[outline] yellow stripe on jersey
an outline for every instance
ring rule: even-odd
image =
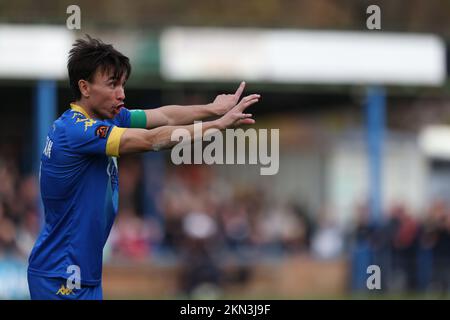
[[[120,141],[121,137],[126,129],[127,128],[122,128],[114,126],[111,131],[107,141],[106,150],[106,154],[109,156],[113,156],[118,157],[119,155],[119,149]]]
[[[82,107],[77,105],[73,103],[71,103],[70,106],[73,111],[79,112],[83,114],[83,115],[89,119],[90,119],[89,115],[87,113]]]

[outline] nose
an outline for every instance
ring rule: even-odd
[[[121,85],[118,89],[117,94],[117,99],[121,101],[123,101],[125,98],[125,94],[124,89]]]

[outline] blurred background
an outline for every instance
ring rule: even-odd
[[[1,100],[0,153],[0,299],[29,299],[26,276],[27,258],[42,225],[42,213],[37,174],[40,156],[49,126],[72,102],[65,67],[70,44],[84,33],[103,40],[130,57],[133,70],[127,85],[126,104],[129,108],[151,108],[171,104],[200,104],[212,102],[217,94],[234,92],[241,80],[247,81],[246,93],[260,93],[263,99],[251,109],[258,129],[280,129],[279,170],[276,175],[260,176],[260,165],[173,165],[169,150],[119,158],[120,210],[104,252],[103,286],[105,299],[245,298],[250,299],[320,299],[395,298],[448,298],[450,293],[450,87],[448,79],[448,45],[450,38],[450,1],[265,0],[227,1],[138,0],[134,1],[0,1],[0,94]],[[377,264],[381,271],[381,290],[367,289],[368,266]],[[365,10],[371,5],[379,5],[381,30],[367,30],[367,20],[373,15]],[[80,10],[80,29],[69,29],[76,21],[68,6],[77,5]]]

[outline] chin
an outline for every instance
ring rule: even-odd
[[[112,110],[111,112],[106,112],[104,115],[104,119],[112,119],[116,116],[116,112],[115,114]]]

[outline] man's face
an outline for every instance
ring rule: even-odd
[[[91,82],[89,82],[89,97],[88,99],[91,110],[99,119],[111,119],[119,113],[121,107],[123,107],[125,98],[124,87],[126,80],[126,75],[123,75],[121,79],[115,79],[113,76],[113,72],[109,71],[102,72],[97,70]]]

